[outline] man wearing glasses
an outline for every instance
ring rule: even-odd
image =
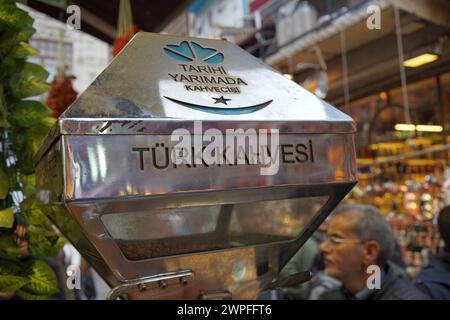
[[[338,208],[330,218],[327,231],[328,239],[321,244],[320,249],[324,256],[325,268],[326,273],[342,282],[342,287],[321,294],[320,299],[327,300],[338,300],[342,299],[359,300],[424,300],[429,298],[415,287],[399,273],[395,271],[396,267],[388,260],[393,256],[395,240],[389,224],[375,207],[361,205],[343,205]],[[374,277],[379,277],[378,281]]]

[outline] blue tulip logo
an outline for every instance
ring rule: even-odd
[[[169,56],[177,60],[184,62],[189,62],[198,61],[205,62],[209,64],[221,63],[224,59],[224,55],[216,50],[216,49],[204,47],[197,43],[192,41],[182,41],[179,45],[173,44],[169,44],[164,48],[164,52]]]

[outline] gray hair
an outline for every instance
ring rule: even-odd
[[[341,205],[335,210],[334,215],[347,214],[351,214],[357,217],[357,221],[353,227],[353,231],[361,242],[364,242],[372,240],[377,242],[379,246],[379,254],[377,258],[377,262],[381,267],[385,266],[387,262],[394,254],[395,240],[393,232],[390,225],[383,215],[379,211],[377,208],[368,205],[348,204]]]

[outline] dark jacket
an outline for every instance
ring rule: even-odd
[[[367,290],[364,300],[428,300],[431,298],[418,289],[407,279],[402,274],[395,271],[395,267],[389,262],[385,269],[385,273],[381,285],[380,289]],[[346,292],[344,288],[342,287],[326,292],[320,296],[319,300],[354,300],[358,299]]]
[[[450,253],[440,252],[439,254],[431,259],[429,265],[422,270],[418,275],[414,283],[418,288],[430,295],[433,299],[442,300],[450,300]]]

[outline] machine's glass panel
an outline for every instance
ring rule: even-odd
[[[150,212],[128,212],[102,215],[102,220],[111,237],[115,240],[125,256],[131,260],[137,260],[199,252],[294,240],[304,229],[328,200],[329,196],[313,197],[231,204],[159,210]]]
[[[212,232],[215,230],[220,209],[220,206],[207,206],[203,207],[192,207],[177,209],[161,210],[150,212],[146,211],[134,212],[129,212],[114,214],[107,214],[102,216],[102,221],[108,230],[112,238],[126,240],[138,240],[161,239],[186,236],[196,234],[202,234]]]

